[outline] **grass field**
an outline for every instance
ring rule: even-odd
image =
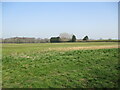
[[[2,47],[3,48],[2,55],[3,53],[2,60],[2,80],[3,80],[2,84],[3,88],[95,88],[93,87],[100,88],[117,88],[118,86],[118,71],[119,67],[118,62],[118,43],[114,42],[84,42],[82,43],[47,43],[27,44],[3,44]]]

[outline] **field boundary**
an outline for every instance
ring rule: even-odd
[[[117,45],[111,45],[109,46],[95,46],[83,47],[72,47],[60,48],[50,48],[47,50],[57,50],[62,51],[75,50],[87,50],[100,49],[106,49],[115,48],[119,48],[119,46]]]

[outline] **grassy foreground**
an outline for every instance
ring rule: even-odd
[[[61,50],[57,50],[57,48],[70,47],[80,47],[78,46],[85,47],[98,46],[117,45],[117,43],[104,42],[98,42],[94,43],[58,43],[60,44],[55,43],[49,44],[51,43],[45,44],[3,44],[3,57],[2,63],[3,67],[2,70],[3,88],[91,88],[95,87],[100,88],[117,88],[118,86],[118,68],[119,70],[118,61],[118,50],[117,48],[107,49],[85,50],[73,50],[67,51]],[[56,50],[49,49],[49,48],[56,48]]]

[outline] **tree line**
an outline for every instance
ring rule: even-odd
[[[51,43],[66,42],[76,42],[77,40],[75,35],[66,33],[62,33],[57,37],[51,37],[50,40]],[[87,41],[89,39],[88,36],[85,36],[83,39],[83,41]]]
[[[43,39],[39,38],[35,38],[21,37],[15,37],[11,38],[8,38],[0,40],[3,42],[1,43],[49,43],[51,41],[49,39],[45,38]]]
[[[74,34],[71,39],[65,39],[58,37],[51,37],[50,40],[51,43],[62,42],[76,42],[76,36]]]
[[[46,38],[43,39],[39,38],[35,38],[21,37],[17,37],[9,38],[1,39],[0,41],[3,43],[51,43],[49,42],[53,43],[58,42],[56,43],[61,42],[76,42],[76,40],[77,40],[75,35],[66,33],[62,33],[57,37],[51,37],[50,39]],[[88,39],[88,35],[87,38],[82,39],[84,40]]]
[[[68,42],[116,42],[120,41],[120,40],[111,40],[113,39],[104,40],[100,39],[102,40],[90,40],[88,36],[86,36],[82,39],[77,39],[75,35],[66,33],[61,33],[59,36],[55,37],[51,37],[50,39],[46,38],[43,39],[39,38],[35,38],[21,37],[16,37],[10,38],[0,39],[0,43],[53,43]]]

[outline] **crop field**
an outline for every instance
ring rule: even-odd
[[[12,44],[2,44],[2,87],[5,88],[117,88],[118,86],[118,82],[119,74],[118,70],[120,67],[118,64],[118,43],[116,42],[81,42],[79,43],[40,43]]]

